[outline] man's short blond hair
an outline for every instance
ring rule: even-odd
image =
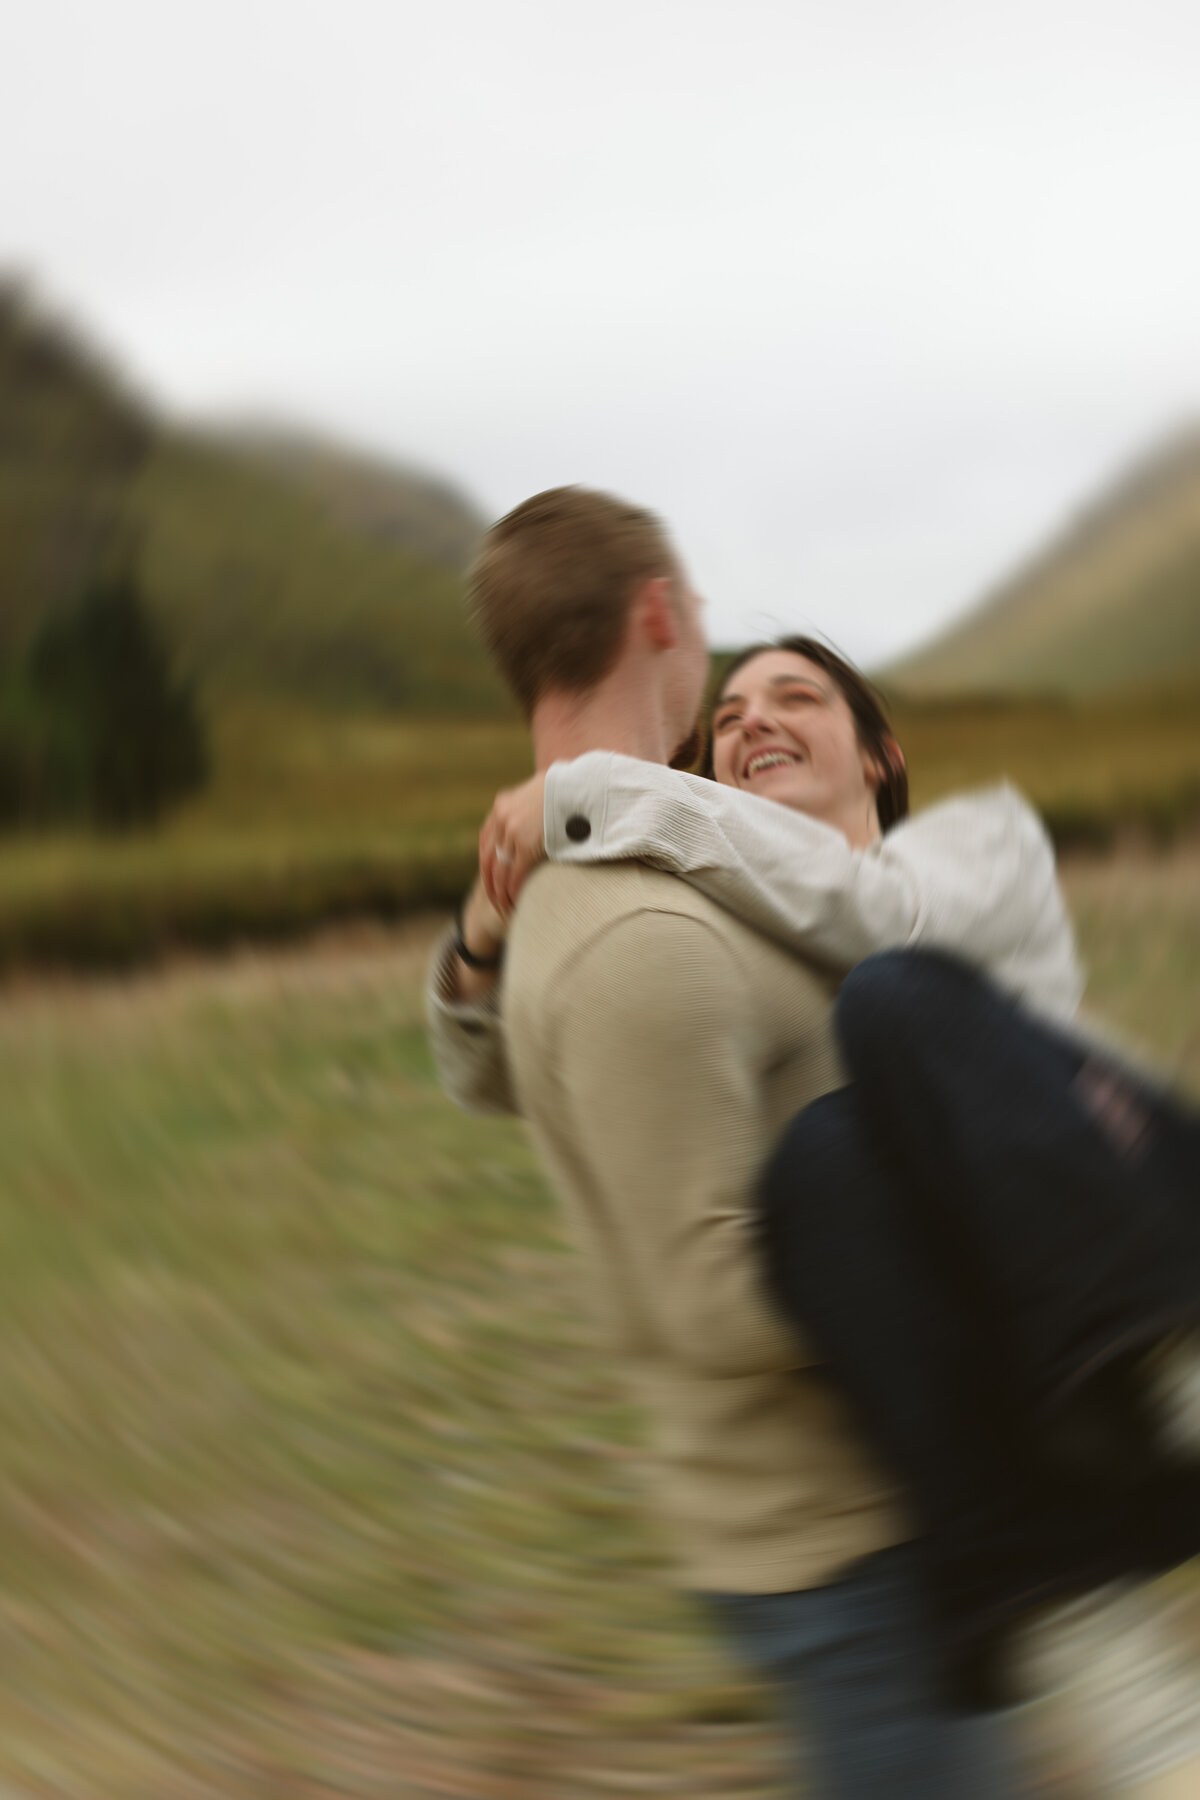
[[[602,680],[617,661],[635,590],[641,581],[677,572],[677,562],[663,526],[653,514],[601,492],[570,486],[548,490],[527,500],[490,528],[468,576],[470,610],[492,657],[528,718],[541,696],[554,691],[584,692]]]

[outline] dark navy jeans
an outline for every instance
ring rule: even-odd
[[[926,1234],[951,1249],[960,1269],[974,1264],[977,1287],[994,1296],[1014,1368],[1036,1404],[1049,1407],[1123,1347],[1200,1323],[1200,1123],[1193,1113],[1079,1041],[1041,1022],[960,960],[940,951],[906,950],[869,957],[847,977],[836,1004],[836,1028],[871,1150],[905,1186],[909,1205]],[[1126,1093],[1143,1126],[1125,1146],[1087,1097],[1098,1073]]]
[[[893,952],[865,960],[846,980],[834,1016],[851,1084],[808,1107],[785,1133],[763,1179],[764,1256],[768,1285],[840,1382],[865,1435],[903,1482],[922,1536],[923,1580],[935,1606],[946,1673],[965,1705],[978,1704],[992,1680],[1006,1633],[1034,1606],[1142,1569],[1170,1566],[1200,1551],[1200,1490],[1193,1471],[1153,1478],[1126,1372],[1134,1352],[1200,1319],[1200,1130],[1190,1113],[1115,1070],[1113,1079],[1132,1093],[1145,1128],[1122,1150],[1098,1120],[1079,1081],[1091,1055],[1030,1016],[958,960],[935,952]]]

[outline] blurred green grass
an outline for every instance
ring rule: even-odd
[[[120,985],[10,995],[0,1013],[0,1635],[7,1667],[0,1707],[0,1775],[28,1794],[419,1794],[422,1761],[460,1770],[465,1794],[507,1760],[530,1775],[521,1793],[564,1796],[564,1745],[591,1745],[601,1771],[632,1763],[647,1736],[699,1732],[720,1771],[731,1706],[717,1676],[700,1672],[685,1622],[664,1595],[633,1491],[637,1423],[579,1323],[580,1299],[540,1177],[517,1126],[461,1119],[436,1093],[419,1018],[418,986],[430,933],[418,928],[366,947]],[[553,1707],[560,1688],[569,1700],[566,1735]]]
[[[420,1020],[420,979],[436,922],[329,938],[317,947],[98,983],[28,981],[0,997],[0,1572],[0,1778],[16,1795],[110,1800],[425,1795],[562,1800],[633,1790],[675,1796],[768,1794],[775,1744],[758,1695],[744,1687],[664,1580],[665,1555],[640,1502],[640,1424],[587,1327],[583,1281],[519,1126],[457,1115],[435,1087]],[[1074,863],[1067,882],[1094,976],[1091,1004],[1156,1049],[1200,1093],[1200,857],[1176,856]]]

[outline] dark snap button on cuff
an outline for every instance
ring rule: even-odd
[[[586,841],[591,836],[591,827],[590,822],[586,817],[577,814],[569,817],[565,824],[565,831],[567,836],[572,842],[579,843]]]

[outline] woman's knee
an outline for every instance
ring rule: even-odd
[[[959,959],[939,949],[907,948],[878,952],[859,963],[845,978],[834,1006],[834,1023],[840,1046],[852,1062],[861,1054],[884,1051],[903,1041],[932,1009],[961,1003],[965,985],[980,979]]]

